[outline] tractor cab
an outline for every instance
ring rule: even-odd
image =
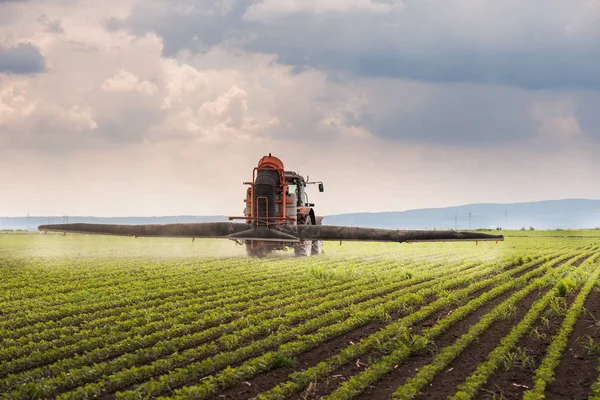
[[[309,202],[308,194],[306,190],[308,184],[318,183],[320,192],[324,192],[324,187],[322,182],[307,182],[304,177],[292,171],[285,171],[285,179],[287,184],[288,194],[296,196],[296,203],[297,207],[314,207],[314,203]]]

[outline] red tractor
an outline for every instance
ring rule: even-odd
[[[229,217],[230,220],[237,219],[245,219],[246,223],[256,228],[261,227],[271,228],[280,225],[321,225],[322,217],[316,216],[313,208],[314,204],[309,202],[308,195],[306,191],[307,185],[317,184],[320,192],[324,191],[323,182],[310,182],[302,176],[292,171],[286,171],[282,160],[270,154],[260,159],[258,166],[254,168],[252,181],[243,183],[248,185],[245,201],[244,217]],[[293,248],[296,256],[306,256],[322,254],[323,240],[298,240],[290,237],[291,241],[246,239],[245,242],[248,254],[252,256],[263,256],[274,250],[283,250],[289,247]]]
[[[234,240],[239,243],[244,243],[250,256],[263,257],[275,250],[293,248],[296,257],[322,254],[322,241],[368,241],[391,242],[474,241],[502,241],[504,236],[470,232],[421,230],[398,230],[326,225],[321,224],[322,217],[316,216],[313,208],[315,204],[309,203],[306,191],[307,185],[317,184],[320,192],[324,191],[323,182],[311,182],[292,171],[285,171],[283,162],[270,154],[263,157],[253,171],[252,182],[244,182],[249,186],[246,192],[244,216],[229,217],[229,220],[239,219],[245,221],[240,223],[232,222],[192,223],[131,225],[74,223],[64,224],[40,225],[37,230],[142,237],[181,237],[202,238],[222,238]]]

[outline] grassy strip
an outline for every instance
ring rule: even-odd
[[[445,368],[466,348],[495,322],[509,315],[516,306],[525,296],[515,294],[486,315],[476,324],[471,327],[468,332],[464,334],[452,345],[445,348],[437,355],[436,355],[431,363],[421,368],[416,375],[408,380],[406,384],[399,387],[392,396],[393,399],[408,399],[413,398],[418,395],[419,391],[431,382],[435,376]],[[535,280],[530,286],[535,286],[532,290],[536,288],[541,288],[548,285],[549,281],[553,279],[553,276],[545,276],[544,278]],[[563,264],[560,268],[561,272],[565,273],[572,262]]]
[[[489,378],[495,371],[505,356],[517,343],[520,339],[530,328],[543,310],[548,304],[551,298],[557,295],[557,291],[549,291],[545,296],[534,305],[524,317],[519,324],[514,327],[509,334],[502,339],[500,343],[488,356],[486,362],[480,364],[475,372],[466,379],[464,383],[458,386],[459,390],[452,398],[453,400],[466,399],[474,397],[481,387],[486,383]],[[591,274],[572,305],[569,313],[575,312],[584,302],[591,288],[600,274],[600,269],[596,269]],[[592,264],[590,259],[584,268]],[[569,322],[565,317],[565,323]]]
[[[568,338],[582,310],[586,299],[593,286],[597,284],[600,273],[600,265],[595,265],[596,269],[590,276],[586,283],[570,308],[558,333],[550,344],[546,356],[536,371],[534,381],[534,387],[524,393],[524,400],[541,399],[545,397],[544,393],[547,385],[555,380],[555,369],[560,362],[561,355],[567,344]]]

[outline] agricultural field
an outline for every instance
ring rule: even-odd
[[[505,242],[386,244],[326,242],[323,255],[297,260],[290,251],[262,259],[247,259],[244,248],[225,240],[143,239],[80,235],[0,234],[0,399],[284,399],[387,399],[469,399],[503,398],[600,399],[599,359],[600,355],[600,231],[503,231]]]

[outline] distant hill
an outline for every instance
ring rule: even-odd
[[[469,212],[471,216],[471,229],[501,227],[505,229],[516,229],[533,227],[537,229],[575,229],[600,227],[600,200],[576,199],[564,199],[533,202],[500,204],[490,203],[471,204],[452,207],[420,209],[390,212],[337,214],[325,216],[323,223],[327,225],[341,225],[401,229],[469,229]],[[0,217],[0,229],[18,229],[37,230],[38,225],[56,223],[75,222],[118,224],[158,224],[192,222],[221,222],[229,220],[224,215],[210,216],[185,216],[143,217],[68,217],[56,216]]]
[[[357,213],[330,215],[324,218],[323,223],[329,225],[342,225],[383,228],[406,229],[452,229],[456,228],[460,230],[469,229],[469,213],[471,214],[470,223],[471,229],[499,227],[506,229],[516,229],[533,227],[537,229],[572,229],[600,227],[600,200],[576,199],[565,199],[532,202],[500,204],[490,203],[471,204],[454,207],[419,209],[395,212],[365,213]]]

